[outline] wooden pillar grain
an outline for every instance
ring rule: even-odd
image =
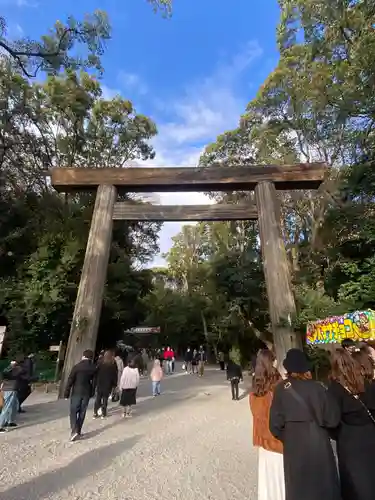
[[[280,229],[280,209],[274,184],[270,182],[260,182],[255,189],[261,246],[268,297],[270,314],[276,354],[279,363],[283,361],[288,350],[293,347],[302,348],[300,336],[294,331],[291,325],[292,319],[296,312],[295,302],[291,283],[291,279],[286,252]]]
[[[97,192],[88,239],[83,267],[73,316],[59,391],[59,398],[63,397],[68,377],[72,368],[81,358],[84,350],[89,349],[95,351],[105,283],[106,279],[109,255],[112,237],[113,217],[114,206],[117,195],[116,187],[111,185],[99,185]]]

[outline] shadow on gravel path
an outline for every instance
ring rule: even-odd
[[[29,481],[13,487],[1,493],[1,500],[40,500],[47,498],[53,494],[70,487],[80,480],[97,473],[108,466],[114,459],[125,451],[130,449],[143,437],[139,435],[89,451],[72,460],[67,466],[58,469],[54,471],[43,474]]]

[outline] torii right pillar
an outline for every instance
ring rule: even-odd
[[[275,351],[278,362],[282,363],[288,350],[293,347],[302,348],[302,340],[292,327],[292,320],[296,313],[296,306],[292,288],[290,272],[284,243],[282,238],[280,226],[280,207],[277,199],[275,187],[272,182],[265,181],[258,183],[255,189],[263,263],[268,297]]]

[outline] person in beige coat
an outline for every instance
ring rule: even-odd
[[[156,359],[154,362],[154,365],[151,371],[150,377],[152,382],[152,392],[154,397],[159,396],[161,393],[160,384],[161,386],[161,381],[163,377],[163,371],[160,364],[160,360]]]

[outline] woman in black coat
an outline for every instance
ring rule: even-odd
[[[276,387],[270,413],[270,429],[273,435],[284,444],[284,470],[286,494],[286,500],[341,500],[340,488],[336,464],[329,436],[329,430],[337,428],[340,422],[340,412],[336,403],[321,384],[312,380],[308,361],[304,353],[296,348],[288,351],[284,364],[288,377]]]
[[[116,362],[111,351],[106,351],[101,361],[98,365],[95,379],[96,391],[96,397],[94,405],[94,418],[97,418],[99,409],[101,408],[102,418],[107,417],[107,410],[108,400],[112,390],[117,387],[118,379],[118,371]]]
[[[342,495],[342,500],[374,500],[375,496],[375,388],[373,380],[373,367],[370,358],[363,358],[363,353],[354,353],[353,357],[344,349],[339,349],[332,354],[332,370],[331,375],[332,381],[328,388],[329,392],[336,400],[341,410],[341,424],[337,433],[337,449]]]

